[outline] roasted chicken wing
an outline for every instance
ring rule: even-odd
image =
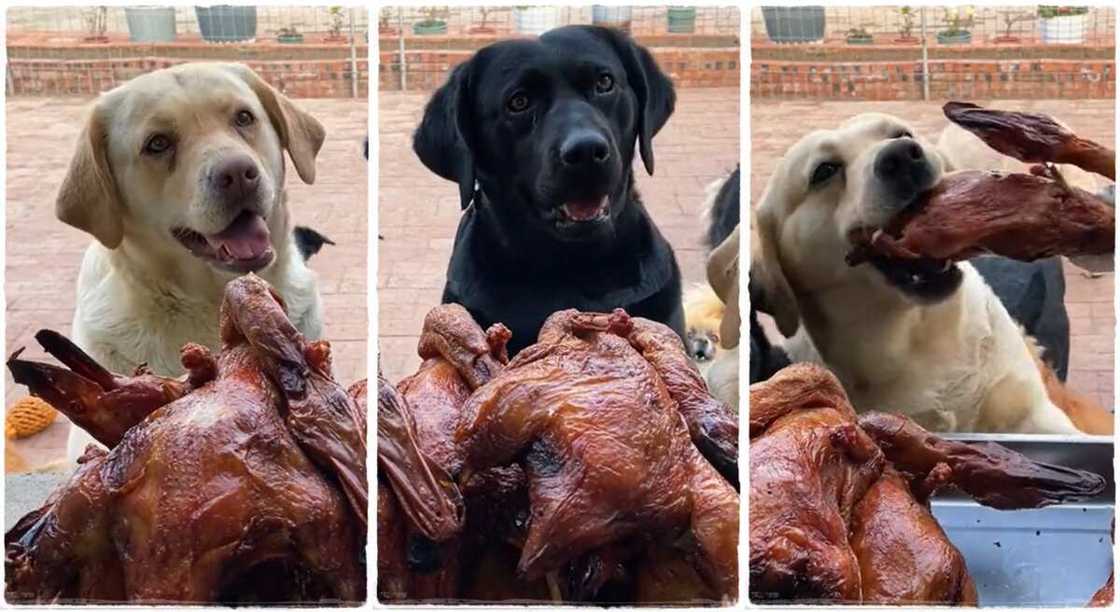
[[[304,341],[285,316],[283,306],[264,281],[250,274],[228,284],[221,314],[222,351],[215,359],[197,345],[183,348],[183,363],[190,374],[176,382],[141,372],[132,378],[109,374],[76,347],[53,334],[39,333],[45,348],[71,369],[13,359],[8,362],[15,378],[112,448],[107,452],[91,446],[74,475],[37,510],[21,519],[6,535],[6,594],[10,602],[141,602],[362,601],[366,576],[362,564],[366,507],[364,416],[352,397],[329,377],[329,345]]]

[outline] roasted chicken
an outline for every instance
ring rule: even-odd
[[[857,417],[836,377],[818,365],[796,364],[751,387],[750,508],[750,590],[754,601],[811,602],[841,601],[886,604],[977,604],[977,592],[964,560],[931,513],[928,498],[941,487],[955,486],[985,505],[1000,509],[1033,508],[1089,498],[1103,491],[1106,481],[1097,474],[1039,463],[997,445],[972,445],[940,439],[899,414],[870,413]]]
[[[1030,174],[969,171],[951,172],[917,202],[882,228],[856,227],[849,237],[854,246],[846,261],[854,266],[876,257],[922,261],[934,268],[988,253],[1026,261],[1058,255],[1074,256],[1112,254],[1115,249],[1115,208],[1100,197],[1068,185],[1053,164],[1071,164],[1114,180],[1115,176],[1115,153],[1110,149],[1081,138],[1045,115],[992,110],[961,102],[948,102],[944,107],[945,115],[999,152],[1034,165]]]
[[[501,601],[566,600],[692,602],[735,598],[738,497],[732,485],[703,456],[700,445],[713,457],[734,461],[736,426],[729,408],[711,399],[675,334],[668,328],[624,314],[555,313],[543,327],[538,341],[508,364],[504,348],[510,333],[500,325],[483,332],[463,307],[444,304],[427,315],[419,348],[423,362],[418,372],[383,394],[382,411],[398,400],[412,417],[416,452],[427,469],[444,471],[456,480],[466,509],[466,521],[454,537],[436,540],[408,525],[402,530],[381,520],[400,520],[400,511],[386,494],[378,530],[391,535],[392,546],[379,542],[379,559],[395,559],[390,581],[378,580],[382,599]],[[391,494],[409,483],[385,479]],[[428,557],[411,554],[421,547]]]
[[[37,510],[22,518],[6,535],[6,595],[9,602],[146,602],[358,602],[364,599],[365,572],[363,568],[367,497],[365,466],[365,417],[356,400],[331,378],[329,347],[325,342],[306,342],[288,320],[280,300],[263,281],[250,274],[227,284],[220,322],[222,349],[216,358],[199,345],[184,346],[182,360],[188,374],[181,379],[166,379],[141,371],[131,377],[111,374],[59,335],[42,331],[37,337],[46,350],[70,369],[12,358],[7,362],[15,380],[46,400],[111,449],[106,451],[90,446],[73,476]]]

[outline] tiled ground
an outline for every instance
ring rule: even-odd
[[[438,304],[460,210],[456,186],[427,171],[411,151],[410,138],[427,99],[427,94],[382,92],[379,105],[380,133],[379,227],[384,239],[379,242],[379,346],[384,374],[393,382],[415,370],[419,362],[415,349],[423,318],[429,309]],[[733,170],[739,158],[739,93],[737,89],[688,89],[680,91],[676,112],[655,139],[656,175],[650,178],[636,162],[637,181],[653,218],[673,245],[687,282],[704,281],[700,215],[705,186]]]
[[[757,201],[773,168],[786,149],[802,135],[814,129],[833,127],[848,117],[867,111],[885,112],[905,118],[923,134],[933,137],[947,124],[938,103],[906,102],[840,102],[784,101],[779,103],[754,101],[751,106],[751,200]],[[1104,406],[1113,408],[1114,337],[1115,319],[1113,306],[1114,278],[1110,272],[1092,280],[1067,264],[1066,273],[1067,287],[1066,302],[1071,321],[1071,353],[1068,383],[1072,388],[1093,396]],[[1115,136],[1114,100],[1079,100],[1075,102],[1058,100],[1000,101],[997,107],[1047,113],[1063,119],[1079,134],[1102,143],[1112,143]]]
[[[66,170],[87,101],[70,98],[10,98],[7,102],[7,209],[6,294],[7,320],[5,349],[8,353],[21,346],[29,347],[26,356],[41,357],[32,338],[35,331],[46,326],[67,334],[73,310],[74,287],[81,255],[90,238],[56,220],[52,211],[55,193]],[[332,99],[298,101],[325,124],[328,136],[318,160],[317,182],[311,187],[300,182],[294,172],[290,172],[289,195],[295,223],[314,227],[336,242],[337,246],[327,245],[310,263],[318,273],[325,311],[326,335],[334,347],[334,364],[338,379],[347,384],[366,375],[367,297],[367,165],[361,155],[361,143],[367,132],[367,102]],[[67,423],[58,421],[45,432],[26,440],[8,443],[9,471],[19,463],[29,468],[51,462],[64,454]],[[5,405],[26,391],[5,377]]]

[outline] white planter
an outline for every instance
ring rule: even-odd
[[[1066,15],[1040,19],[1040,34],[1043,44],[1078,44],[1084,42],[1085,34],[1086,14]]]
[[[513,12],[514,16],[514,30],[519,33],[539,35],[560,25],[560,11],[558,7],[539,6],[515,8]]]

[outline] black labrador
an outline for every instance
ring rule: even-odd
[[[667,324],[684,337],[680,271],[671,247],[655,226],[635,190],[632,162],[637,148],[650,175],[655,167],[652,140],[674,111],[675,89],[647,50],[619,31],[593,26],[568,26],[547,32],[536,39],[502,41],[483,48],[456,69],[428,103],[412,147],[425,166],[443,178],[457,182],[463,209],[448,269],[443,301],[463,304],[482,327],[501,321],[514,333],[508,348],[512,354],[534,342],[545,319],[555,311],[570,308],[602,312],[621,307],[631,314]]]

